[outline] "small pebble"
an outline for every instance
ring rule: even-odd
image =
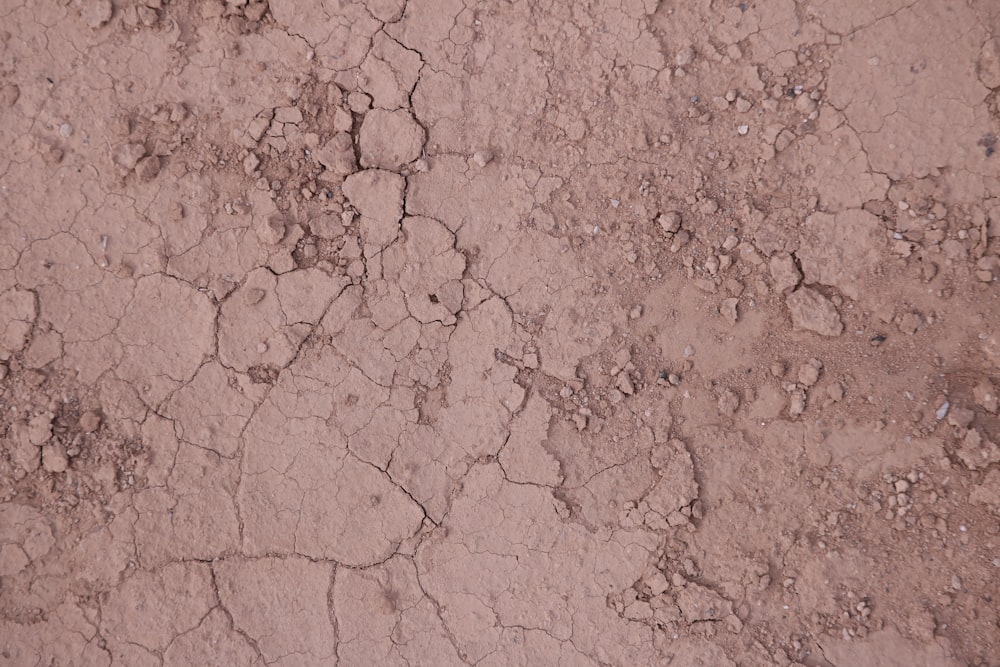
[[[690,234],[685,230],[679,230],[674,237],[674,241],[671,245],[670,250],[671,253],[676,253],[690,241]]]
[[[101,418],[97,412],[92,410],[83,413],[80,417],[79,422],[81,431],[88,434],[96,431],[100,424]]]
[[[490,152],[482,151],[478,151],[473,154],[473,161],[479,168],[483,168],[493,160],[493,156]]]
[[[720,305],[719,311],[721,315],[727,319],[731,324],[735,324],[739,320],[738,302],[738,298],[732,297],[723,300]]]
[[[672,234],[676,233],[680,229],[681,223],[680,215],[676,212],[671,211],[658,215],[657,221],[661,228],[665,233]]]
[[[633,395],[635,392],[634,384],[626,371],[622,371],[617,377],[616,387],[623,394],[627,396]]]
[[[794,417],[801,415],[804,411],[806,406],[806,392],[800,389],[797,389],[792,392],[789,405],[788,412],[789,416]]]
[[[807,387],[814,385],[818,380],[820,371],[824,365],[818,359],[810,359],[807,363],[802,365],[799,370],[798,377],[799,383]]]
[[[58,442],[54,442],[42,448],[42,460],[43,466],[48,472],[59,473],[64,472],[68,467],[68,458],[65,450],[62,444]]]

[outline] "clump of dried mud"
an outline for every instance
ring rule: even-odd
[[[1000,568],[1000,156],[1000,4],[986,0],[759,2],[461,2],[457,0],[48,0],[0,7],[0,386],[0,663],[12,665],[455,665],[1000,665]]]

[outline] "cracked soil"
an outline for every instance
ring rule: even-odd
[[[1000,1],[977,0],[0,0],[0,666],[613,665],[869,667],[1000,666],[1000,162]]]

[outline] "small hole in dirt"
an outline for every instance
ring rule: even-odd
[[[434,294],[430,294],[429,297],[430,302],[434,304],[438,304],[439,302],[439,298]]]

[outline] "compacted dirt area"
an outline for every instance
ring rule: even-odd
[[[1000,158],[1000,2],[987,0],[0,0],[0,665],[657,665],[838,667],[1000,665]]]

